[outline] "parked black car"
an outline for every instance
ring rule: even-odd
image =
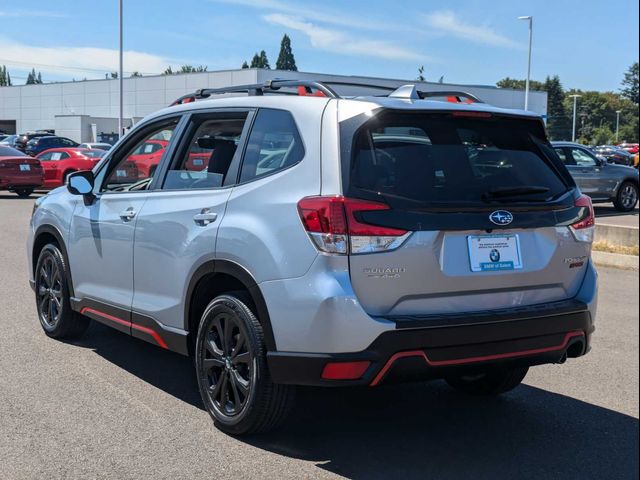
[[[16,139],[13,147],[24,152],[26,148],[27,143],[32,139],[46,136],[50,136],[53,134],[49,133],[40,131],[41,132],[29,132],[18,135]]]
[[[31,156],[35,156],[43,151],[54,148],[71,148],[78,147],[78,143],[65,137],[51,136],[46,136],[42,137],[37,137],[30,140],[26,143],[25,153]]]
[[[606,159],[608,162],[628,166],[633,166],[634,164],[633,154],[626,151],[617,147],[609,145],[602,145],[594,148],[593,150],[595,154]]]
[[[554,149],[569,171],[582,192],[590,197],[593,203],[608,202],[613,202],[616,209],[623,212],[633,211],[638,201],[639,195],[639,177],[636,169],[625,166],[612,164],[603,159],[596,157],[592,151],[583,145],[569,142],[552,142]]]

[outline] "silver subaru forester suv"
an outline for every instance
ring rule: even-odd
[[[594,227],[594,211],[547,140],[542,119],[533,113],[495,108],[464,92],[421,92],[410,84],[381,96],[341,97],[333,84],[291,80],[239,87],[199,90],[139,122],[92,171],[72,173],[66,185],[35,201],[27,250],[39,319],[46,334],[57,339],[81,336],[92,319],[166,349],[193,357],[202,401],[218,428],[235,435],[266,431],[281,423],[292,403],[295,385],[336,386],[375,386],[408,380],[443,379],[462,393],[492,395],[512,390],[523,380],[530,366],[576,358],[588,352],[596,313],[597,277],[590,256]]]

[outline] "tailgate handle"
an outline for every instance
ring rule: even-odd
[[[194,215],[193,219],[196,224],[200,226],[206,226],[214,222],[217,218],[217,213],[211,212],[209,208],[203,208],[199,214]]]

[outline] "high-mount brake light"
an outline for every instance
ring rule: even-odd
[[[343,196],[315,196],[302,198],[298,203],[298,210],[303,224],[315,246],[322,252],[337,254],[355,254],[381,252],[396,249],[407,239],[411,232],[404,230],[369,224],[362,220],[360,213],[365,211],[390,210],[389,206],[383,203],[347,198]]]
[[[480,118],[491,118],[492,114],[489,112],[466,111],[454,111],[450,113],[454,117]]]
[[[577,241],[590,243],[593,242],[595,229],[595,215],[591,199],[587,195],[582,195],[575,201],[575,206],[586,208],[586,215],[579,221],[573,224],[569,228]]]

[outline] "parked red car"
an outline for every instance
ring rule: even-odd
[[[0,190],[8,190],[15,193],[21,197],[28,197],[36,188],[41,186],[44,180],[43,170],[38,160],[28,156],[22,152],[11,147],[0,146]]]
[[[35,158],[41,162],[44,173],[44,187],[48,189],[57,187],[65,184],[67,176],[73,172],[83,170],[91,170],[102,158],[90,156],[90,150],[75,148],[56,148],[47,150],[38,154]]]
[[[123,164],[128,172],[137,172],[137,178],[142,179],[151,177],[155,171],[169,142],[165,140],[149,139],[141,145],[128,157],[128,161]],[[131,173],[127,173],[128,177]]]
[[[637,143],[623,143],[619,145],[619,149],[620,148],[627,151],[628,152],[633,154],[637,154],[638,153],[640,149],[640,145]]]

